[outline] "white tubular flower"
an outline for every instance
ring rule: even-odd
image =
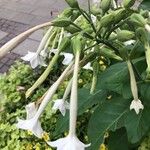
[[[66,113],[66,109],[69,109],[69,103],[66,101],[62,99],[57,99],[59,100],[55,100],[55,102],[52,108],[54,110],[59,110],[64,117]]]
[[[54,110],[58,110],[59,109],[62,115],[65,116],[66,112],[66,109],[70,109],[70,104],[66,101],[65,101],[67,98],[71,90],[72,83],[72,79],[71,79],[68,84],[66,88],[65,92],[62,99],[55,100],[55,102],[52,109]]]
[[[26,106],[27,118],[27,120],[18,119],[18,123],[16,124],[17,128],[23,129],[24,130],[28,130],[32,132],[33,134],[39,138],[42,138],[43,130],[40,123],[36,117],[34,117],[37,111],[37,109],[35,105],[35,103],[30,103],[30,104]]]
[[[54,84],[50,87],[40,105],[38,109],[37,110],[34,103],[29,104],[26,108],[27,112],[27,119],[25,120],[18,119],[18,122],[16,126],[21,129],[28,130],[32,132],[33,132],[34,135],[40,138],[42,137],[43,133],[43,128],[42,130],[41,125],[39,121],[39,118],[43,112],[48,103],[51,99],[56,91],[61,82],[63,81],[66,76],[68,72],[71,68],[73,64],[72,62],[64,71],[62,74]]]
[[[59,150],[85,150],[85,148],[90,146],[90,144],[86,145],[79,140],[76,136],[77,135],[70,136],[72,135],[68,135],[67,137],[59,139],[53,142],[47,142],[50,146],[58,148],[56,149]]]
[[[31,66],[33,69],[37,67],[39,65],[43,66],[47,66],[44,61],[44,59],[40,54],[40,53],[43,49],[47,41],[48,40],[51,33],[51,31],[53,27],[50,27],[48,31],[46,33],[41,41],[36,53],[34,52],[28,52],[28,54],[23,57],[20,58],[23,59],[25,61],[29,61],[31,65]]]
[[[72,61],[74,56],[72,55],[74,54],[68,53],[61,53],[62,56],[63,54],[65,58],[64,59],[62,62],[63,65],[69,65]]]
[[[23,57],[20,58],[23,59],[25,61],[29,61],[31,65],[31,66],[33,69],[37,67],[39,65],[43,66],[47,66],[44,61],[44,58],[37,53],[31,52],[29,50],[28,54]]]
[[[91,68],[91,63],[90,62],[86,64],[83,68],[84,69],[89,70],[93,70],[92,66]]]
[[[134,100],[132,101],[130,106],[130,110],[134,109],[137,115],[138,114],[139,114],[141,108],[143,111],[144,107],[139,99],[138,100]]]
[[[85,150],[86,147],[90,146],[90,144],[86,145],[79,140],[76,135],[76,128],[77,112],[77,104],[78,100],[77,97],[78,93],[77,95],[78,79],[79,64],[80,56],[80,51],[77,51],[76,54],[75,60],[74,71],[73,75],[71,91],[70,104],[70,118],[69,131],[69,135],[67,137],[59,139],[55,141],[51,142],[46,142],[51,146],[57,148],[57,150]]]
[[[140,109],[144,109],[144,107],[140,100],[139,101],[138,94],[138,90],[136,81],[134,73],[131,62],[130,61],[129,59],[127,62],[127,63],[130,75],[130,79],[131,91],[134,99],[133,100],[131,103],[130,108],[130,110],[134,109],[137,115],[138,114],[139,114]]]

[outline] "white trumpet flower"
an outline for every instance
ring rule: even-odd
[[[59,150],[85,150],[85,148],[90,146],[90,144],[85,145],[85,144],[80,141],[76,136],[77,135],[68,135],[67,137],[59,139],[53,142],[47,142],[50,146],[58,148],[56,149]]]
[[[49,29],[44,36],[41,42],[40,43],[40,44],[36,52],[30,52],[29,50],[28,54],[23,57],[20,58],[23,59],[25,61],[29,61],[31,65],[31,66],[33,69],[37,67],[39,65],[43,66],[47,66],[44,61],[44,57],[40,55],[40,53],[43,49],[47,41],[48,40],[51,33],[53,27],[50,27]]]
[[[34,117],[37,112],[37,107],[36,109],[35,103],[31,103],[27,105],[26,108],[27,117],[26,120],[18,119],[18,123],[16,124],[17,128],[23,129],[24,130],[28,130],[32,132],[33,134],[39,138],[42,138],[43,130],[40,123],[36,117]]]
[[[137,115],[138,114],[139,114],[140,109],[144,109],[144,107],[139,99],[138,100],[134,100],[132,101],[130,106],[130,110],[134,109]]]
[[[66,101],[62,99],[59,99],[55,100],[55,102],[52,108],[54,110],[59,110],[64,117],[66,113],[66,109],[69,109],[69,103]]]
[[[76,128],[77,112],[77,100],[78,102],[77,95],[78,79],[79,64],[80,56],[80,51],[78,51],[76,52],[75,63],[73,77],[71,90],[70,105],[70,120],[69,131],[69,135],[67,137],[59,139],[55,141],[51,142],[47,142],[50,146],[58,148],[56,149],[58,150],[85,150],[86,147],[90,146],[90,144],[86,145],[79,140],[76,135]]]
[[[137,115],[138,113],[139,115],[140,109],[144,109],[144,107],[140,100],[139,101],[138,94],[138,90],[136,81],[134,73],[131,62],[130,61],[129,59],[127,62],[127,63],[130,75],[130,79],[131,91],[134,99],[132,101],[130,105],[130,110],[134,109]]]
[[[31,65],[31,66],[33,69],[37,67],[39,65],[43,66],[47,66],[44,61],[44,58],[37,53],[33,52],[30,52],[29,50],[28,54],[23,57],[20,58],[23,59],[25,61],[29,61]]]
[[[43,129],[41,127],[41,123],[40,125],[39,119],[44,110],[48,103],[52,98],[58,87],[64,79],[66,76],[68,72],[71,68],[73,64],[72,62],[64,71],[62,74],[54,84],[50,87],[40,105],[38,109],[36,109],[34,102],[32,105],[32,103],[28,105],[27,105],[26,109],[27,113],[27,117],[26,120],[24,120],[18,119],[18,123],[16,125],[18,128],[31,131],[36,136],[40,138],[42,137],[43,133]]]

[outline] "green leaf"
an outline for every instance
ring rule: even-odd
[[[141,84],[140,87],[140,93],[142,97],[142,99],[144,99],[143,103],[148,106],[150,106],[150,83],[143,83],[145,84]]]
[[[129,84],[129,81],[130,83],[129,78],[128,71],[126,63],[119,63],[114,65],[113,65],[108,68],[107,70],[102,73],[99,79],[100,79],[99,84],[100,82],[101,88],[102,88],[115,92],[119,94],[125,93],[122,95],[126,98],[130,98],[131,96],[131,92]]]
[[[148,0],[143,0],[139,7],[139,8],[149,10],[150,12],[150,1]]]
[[[78,115],[82,115],[85,111],[93,106],[93,105],[104,102],[107,96],[107,95],[106,91],[102,90],[100,90],[93,94],[90,94],[89,90],[84,88],[82,89],[80,89],[78,93]],[[69,120],[69,113],[67,113],[64,118],[61,114],[58,120],[57,121],[55,135],[59,134],[63,132],[68,128]]]
[[[121,150],[129,150],[128,142],[127,135],[125,128],[122,128],[120,129],[115,132],[111,132],[108,141],[109,139],[108,144],[108,149],[113,150],[120,150],[121,147]]]
[[[98,150],[99,147],[102,142],[103,144],[103,139],[105,132],[110,131],[108,130],[112,130],[114,131],[124,125],[122,123],[120,124],[121,119],[124,115],[129,109],[129,100],[126,100],[119,96],[115,96],[111,98],[113,99],[107,101],[97,108],[93,114],[89,122],[88,133],[91,143],[91,147],[88,149],[93,150]]]
[[[145,106],[144,110],[140,112],[141,113],[137,115],[135,112],[136,111],[130,111],[126,114],[125,125],[127,131],[128,139],[131,143],[134,143],[139,142],[144,135],[149,131],[150,127],[150,116],[149,118],[150,112],[150,108],[146,106]]]
[[[124,96],[123,97],[123,98],[128,99],[132,97],[130,86],[130,82],[128,70],[127,66],[125,62],[121,63],[118,63],[114,65],[111,66],[102,73],[99,78],[99,87],[101,87],[103,89],[109,90],[117,93]],[[143,65],[144,58],[139,58],[134,60],[133,59],[133,64],[137,67],[139,72],[141,73],[145,68],[140,66]]]

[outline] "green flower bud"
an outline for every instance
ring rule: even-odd
[[[118,32],[117,35],[117,39],[120,41],[124,42],[129,40],[135,37],[135,36],[134,32],[126,30],[122,30]]]
[[[70,25],[71,23],[70,19],[64,18],[57,18],[56,20],[52,21],[52,25],[54,26],[61,27],[66,27]]]
[[[73,8],[79,8],[79,4],[78,4],[77,0],[65,0],[70,7]]]
[[[98,14],[102,14],[101,13],[100,9],[95,6],[92,6],[91,9],[91,13],[95,16],[100,15]]]
[[[123,2],[123,6],[126,8],[128,8],[132,7],[135,3],[136,0],[124,0]]]
[[[137,38],[142,42],[140,43],[144,43],[143,44],[146,48],[149,47],[148,37],[148,33],[146,32],[145,28],[140,27],[136,30],[136,34]]]
[[[81,30],[72,25],[71,25],[67,27],[65,27],[65,30],[71,33],[72,34],[73,34],[80,31]]]
[[[104,47],[105,48],[100,49],[100,54],[106,57],[114,59],[121,61],[122,59],[120,56],[116,55],[114,51]]]
[[[73,13],[73,9],[72,8],[68,8],[66,9],[61,13],[60,17],[70,17]]]
[[[70,45],[71,41],[69,37],[64,37],[61,42],[59,48],[60,51],[65,51],[68,46]]]
[[[130,17],[130,20],[134,25],[144,27],[146,25],[146,21],[142,15],[134,13],[134,15],[133,13]]]
[[[119,9],[114,11],[115,15],[114,21],[116,24],[120,22],[122,20],[128,17],[128,12],[123,8]]]
[[[108,14],[102,17],[100,21],[100,26],[102,27],[106,27],[111,24],[114,23],[114,16],[115,18],[114,13],[110,13],[112,14]]]
[[[103,12],[104,15],[109,9],[111,5],[111,0],[102,0],[101,3],[101,5],[100,5]]]

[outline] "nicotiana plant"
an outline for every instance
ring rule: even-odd
[[[142,139],[149,133],[150,125],[150,106],[149,102],[150,76],[150,15],[149,11],[143,8],[144,0],[138,9],[135,5],[136,0],[123,0],[122,4],[115,0],[99,0],[87,1],[88,5],[88,10],[83,10],[77,0],[65,0],[70,7],[66,9],[53,21],[39,25],[21,34],[1,47],[0,52],[0,57],[4,56],[5,53],[9,51],[33,32],[43,27],[48,27],[36,53],[30,52],[21,59],[30,62],[32,68],[40,69],[39,66],[44,66],[45,70],[36,81],[26,92],[26,98],[32,97],[32,95],[45,81],[59,60],[63,57],[62,62],[65,68],[61,75],[52,85],[43,96],[38,104],[34,102],[30,103],[26,106],[26,119],[18,119],[17,127],[21,129],[30,131],[39,138],[45,137],[45,132],[40,122],[40,118],[49,102],[51,101],[58,88],[65,79],[69,81],[62,99],[55,100],[52,109],[56,111],[59,110],[61,113],[56,122],[55,136],[60,135],[69,128],[68,135],[55,141],[47,140],[48,145],[59,150],[82,150],[86,149],[93,150],[103,149],[118,150],[121,148],[125,150],[137,148]],[[78,84],[80,73],[87,70],[92,71],[92,76],[91,83],[80,88]],[[88,115],[88,119],[84,135],[78,137],[78,132],[77,124],[83,120],[77,120],[82,115]]]

